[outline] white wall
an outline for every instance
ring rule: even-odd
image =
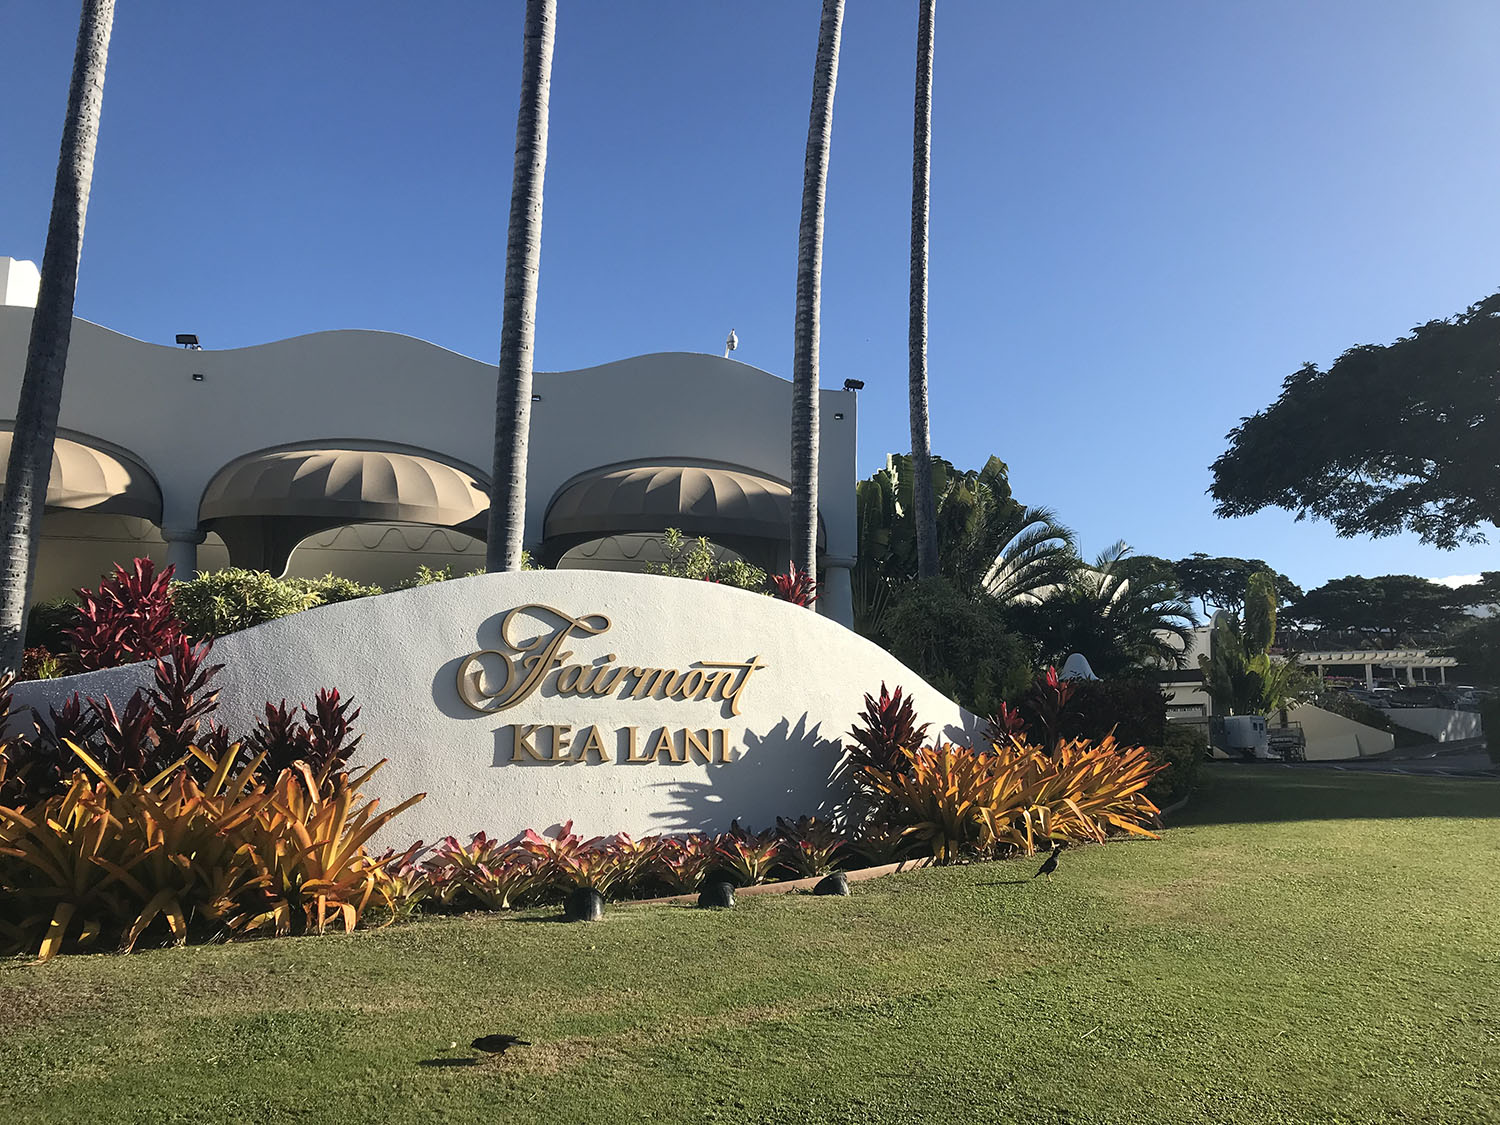
[[[1399,708],[1388,711],[1391,721],[1398,725],[1430,736],[1437,742],[1455,741],[1481,737],[1481,722],[1479,713],[1437,708]]]
[[[1311,705],[1304,705],[1290,709],[1289,718],[1301,724],[1307,741],[1306,755],[1308,760],[1338,760],[1378,754],[1394,749],[1394,735]]]
[[[866,692],[899,685],[912,692],[920,718],[952,736],[975,727],[976,719],[946,699],[883,650],[826,618],[768,597],[690,580],[574,570],[484,575],[312,610],[223,638],[213,656],[222,662],[220,719],[239,735],[249,730],[267,700],[311,701],[319,688],[337,686],[363,709],[357,728],[366,734],[357,761],[391,760],[371,786],[387,803],[424,790],[428,798],[396,822],[379,841],[382,846],[482,830],[503,836],[572,819],[583,834],[726,828],[732,817],[761,828],[777,817],[827,811],[843,799],[843,788],[829,779]],[[728,703],[694,699],[577,698],[547,686],[509,711],[482,715],[462,705],[456,685],[460,661],[475,650],[503,648],[498,630],[507,610],[535,602],[574,616],[607,615],[608,631],[569,640],[567,663],[591,665],[614,653],[619,665],[688,670],[698,661],[759,661],[734,716]],[[662,729],[727,730],[733,761],[623,764],[622,728],[637,727],[641,753]],[[575,750],[591,725],[601,730],[610,760],[566,763],[512,761],[514,725],[571,724]],[[17,687],[16,702],[44,708],[74,691],[122,702],[149,674],[139,665]],[[543,629],[518,627],[510,639],[523,643]],[[545,734],[534,742],[546,754]]]

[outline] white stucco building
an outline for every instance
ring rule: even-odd
[[[176,565],[179,576],[231,564],[306,576],[330,572],[390,586],[411,576],[420,564],[463,572],[482,566],[496,389],[495,366],[401,334],[370,331],[328,331],[246,348],[205,351],[142,341],[75,319],[38,567],[38,600],[94,584],[110,562],[145,555]],[[536,372],[530,439],[526,543],[539,562],[558,568],[642,569],[666,527],[704,536],[765,568],[785,570],[789,557],[791,383],[741,362],[703,354],[662,352],[568,372]],[[819,551],[824,615],[852,624],[849,574],[856,548],[856,395],[841,389],[821,392]],[[4,463],[25,361],[37,276],[33,265],[0,256],[0,468]]]

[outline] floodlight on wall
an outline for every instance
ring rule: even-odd
[[[205,379],[205,375],[200,372],[194,372],[191,376],[192,381],[197,382],[203,382]]]
[[[725,347],[724,358],[728,358],[730,353],[738,348],[738,339],[735,331],[731,329],[726,338],[725,343]]]
[[[843,384],[844,391],[856,392],[864,389],[865,385],[864,381],[855,379],[846,379]]]
[[[845,418],[845,414],[842,412],[837,412],[833,415],[835,420],[842,420]]]
[[[189,350],[201,350],[198,338],[195,334],[185,333],[176,335],[176,343]]]
[[[530,400],[534,403],[541,402],[543,397],[538,393],[533,393]]]

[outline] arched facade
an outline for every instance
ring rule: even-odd
[[[433,565],[482,559],[486,482],[477,467],[492,464],[495,367],[393,332],[333,331],[226,351],[181,349],[138,341],[81,320],[75,322],[59,423],[71,434],[96,435],[103,450],[127,450],[157,486],[160,507],[128,517],[141,544],[157,549],[183,573],[230,562],[298,573],[315,559],[344,574],[355,555],[380,549]],[[705,534],[706,520],[721,519],[710,538],[762,564],[786,565],[776,546],[771,496],[790,476],[791,383],[737,361],[701,354],[661,352],[568,372],[536,372],[529,455],[526,544],[539,559],[556,555],[566,536],[547,517],[567,489],[589,475],[656,465],[687,498],[677,510],[688,534]],[[847,391],[821,392],[820,520],[825,587],[819,610],[849,624],[848,573],[855,551],[856,397]],[[16,401],[23,368],[32,309],[0,305],[0,403]],[[639,533],[622,525],[674,513],[640,501],[643,494],[617,481],[616,500],[642,509],[595,522],[606,532]],[[727,474],[741,474],[761,492],[732,516]],[[696,507],[692,489],[713,482],[713,512]]]

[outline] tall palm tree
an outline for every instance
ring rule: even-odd
[[[925,470],[931,459],[927,356],[927,321],[929,249],[931,92],[935,22],[935,0],[920,0],[915,88],[909,315],[909,407],[912,459],[918,470],[915,475],[915,513],[919,578],[934,578],[939,572],[937,523],[931,474]]]
[[[799,239],[793,367],[791,527],[791,563],[811,576],[816,573],[819,442],[819,327],[824,209],[844,0],[823,0],[806,150]]]
[[[521,570],[524,543],[526,479],[532,394],[533,356],[545,169],[547,153],[550,77],[556,21],[556,0],[526,0],[521,96],[517,119],[512,194],[508,229],[490,509],[488,517],[486,568],[488,572]]]
[[[114,15],[114,0],[83,0],[81,17],[36,306],[34,312],[0,515],[0,670],[20,670],[27,619],[71,334],[79,264],[97,140],[108,51]]]

